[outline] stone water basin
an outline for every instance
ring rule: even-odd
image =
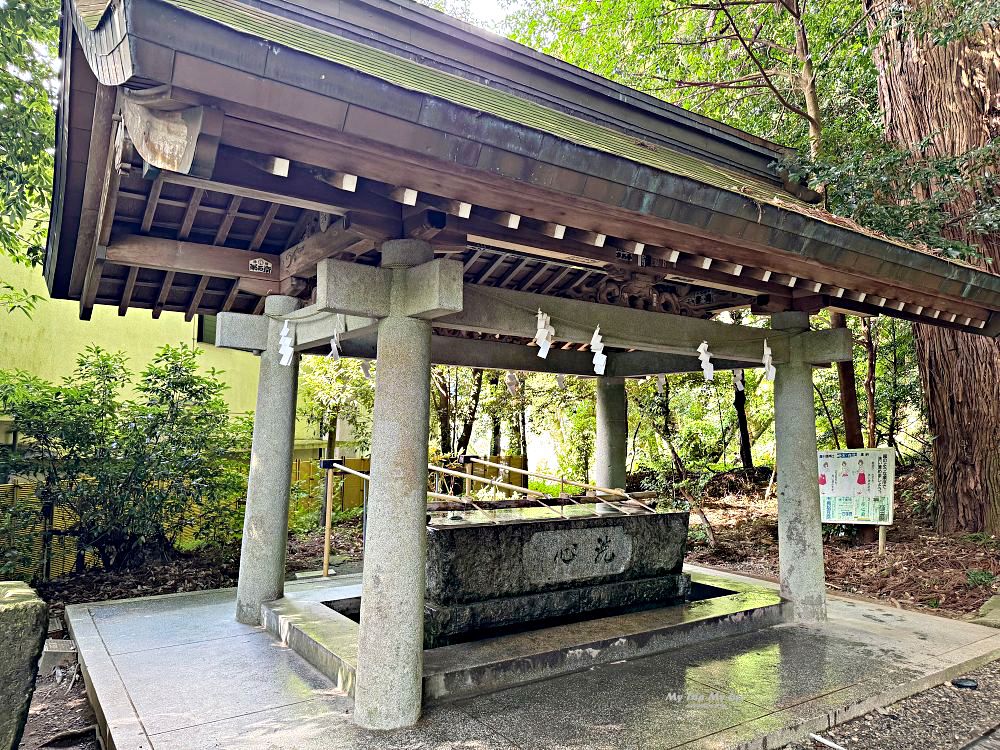
[[[425,648],[430,648],[568,621],[682,603],[691,589],[690,579],[682,571],[689,519],[687,512],[643,513],[600,516],[579,515],[527,518],[511,513],[500,523],[481,522],[437,523],[428,526],[427,543],[425,621]]]

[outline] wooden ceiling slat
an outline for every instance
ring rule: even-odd
[[[138,274],[139,268],[136,266],[130,266],[118,309],[119,316],[125,316],[127,310],[130,305]]]
[[[464,265],[464,272],[469,272],[472,267],[479,259],[484,252],[482,248],[477,248]]]
[[[233,195],[230,199],[226,212],[216,232],[213,243],[215,245],[223,245],[227,239],[234,220],[237,216],[239,208],[243,199],[240,195]]]
[[[239,291],[240,282],[239,279],[233,279],[230,288],[220,309],[221,312],[227,312],[231,310],[236,299]]]
[[[186,240],[190,234],[192,228],[205,192],[203,188],[195,188],[193,191],[185,212],[181,225],[178,231],[178,239],[182,240]]]
[[[160,317],[172,287],[175,275],[175,271],[167,271],[161,284],[152,312],[152,317],[155,319]]]
[[[141,232],[148,233],[152,226],[164,182],[162,174],[158,174],[151,184],[149,194],[147,198],[142,220],[141,225]]]
[[[185,314],[185,321],[190,322],[197,313],[206,289],[210,280],[210,276],[201,276],[197,286],[193,293]]]
[[[516,264],[501,278],[497,285],[497,286],[504,287],[522,271],[529,264],[530,260],[525,258],[520,260],[520,262]]]
[[[543,294],[547,294],[554,290],[562,282],[566,276],[572,269],[569,267],[564,267],[562,270],[554,274],[550,280],[544,287],[541,292]]]
[[[483,284],[493,273],[496,270],[507,260],[507,256],[504,254],[498,254],[495,260],[476,278],[474,283],[479,284]]]
[[[268,208],[261,220],[249,247],[250,251],[258,251],[265,240],[270,229],[273,221],[280,207],[278,203],[272,203]]]
[[[518,286],[518,289],[522,291],[528,291],[533,284],[541,278],[550,267],[550,264],[546,261],[540,261],[540,267],[530,276],[526,282]]]

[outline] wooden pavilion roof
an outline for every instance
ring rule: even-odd
[[[426,238],[441,253],[462,258],[467,282],[698,316],[747,305],[760,312],[831,307],[1000,335],[1000,277],[899,244],[821,211],[812,193],[788,181],[774,168],[782,148],[573,68],[404,0],[346,0],[334,5],[316,0],[106,0],[67,0],[62,45],[64,72],[57,149],[56,191],[45,273],[52,296],[79,300],[83,318],[98,304],[195,314],[260,311],[268,293],[312,295],[318,261],[332,257],[375,265],[379,241],[406,236]]]

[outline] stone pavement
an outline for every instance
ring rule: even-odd
[[[386,733],[367,732],[353,726],[351,701],[322,675],[259,628],[234,622],[235,591],[223,590],[69,607],[67,612],[87,673],[89,690],[117,750],[212,748],[327,750],[497,750],[511,748],[598,748],[602,750],[654,750],[679,748],[776,747],[795,738],[884,705],[1000,656],[1000,632],[980,626],[844,599],[830,599],[830,621],[820,626],[784,625],[641,659],[598,666],[592,669],[428,709],[417,728]],[[330,586],[329,582],[291,582],[288,591]],[[343,576],[344,585],[358,585],[356,576]]]

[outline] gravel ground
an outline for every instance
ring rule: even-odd
[[[979,684],[978,690],[958,689],[948,684],[935,687],[880,710],[868,714],[824,732],[821,736],[848,750],[962,749],[1000,724],[1000,661],[995,661],[965,676],[974,678]],[[820,743],[807,740],[787,747],[793,750],[811,750],[826,747]]]

